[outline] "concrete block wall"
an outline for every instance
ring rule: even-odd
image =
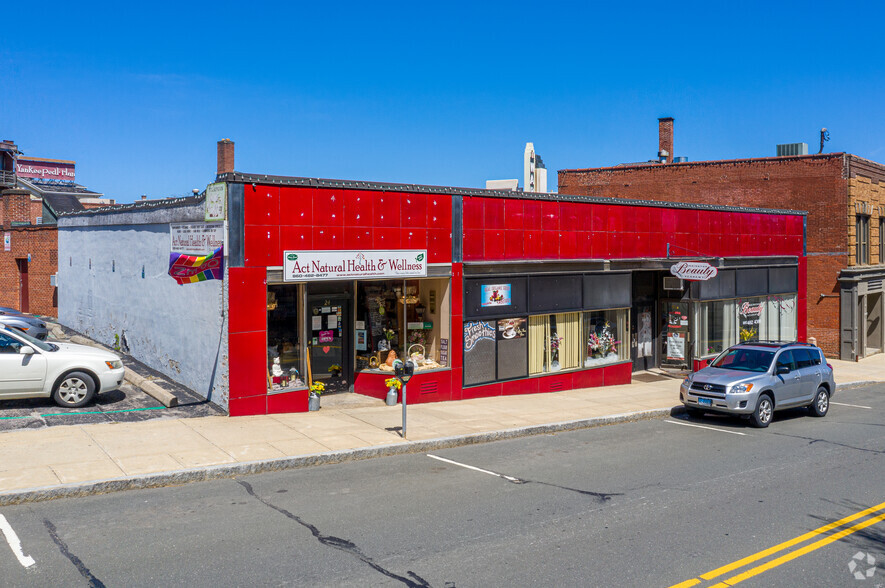
[[[125,345],[132,356],[226,409],[228,400],[227,349],[227,327],[224,307],[226,281],[213,280],[179,286],[168,274],[170,253],[170,222],[202,221],[202,202],[199,210],[175,209],[140,213],[129,211],[118,214],[78,215],[61,218],[59,233],[59,318],[61,323],[111,347]]]

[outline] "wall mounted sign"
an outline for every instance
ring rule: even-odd
[[[324,280],[381,278],[394,278],[427,277],[427,250],[350,250],[348,251],[284,251],[284,281]]]
[[[507,306],[511,305],[511,284],[497,284],[493,285],[481,285],[481,307],[503,306]]]
[[[225,220],[226,204],[226,190],[227,184],[224,182],[219,182],[207,186],[205,200],[205,221],[221,221]]]
[[[331,330],[326,330],[324,331],[320,331],[318,339],[319,339],[319,343],[329,343],[333,342],[334,336],[334,332]]]
[[[710,264],[705,262],[680,262],[670,267],[670,273],[675,276],[682,279],[692,281],[705,281],[715,277],[718,273],[718,269]]]
[[[5,231],[3,240],[4,242],[4,251],[10,251],[11,249],[11,233]]]
[[[187,254],[198,255],[206,255],[224,246],[224,223],[219,222],[215,223],[170,223],[170,234],[171,240],[170,251]]]
[[[464,351],[469,351],[473,349],[479,341],[486,340],[495,341],[496,333],[495,328],[489,322],[481,321],[464,322]]]

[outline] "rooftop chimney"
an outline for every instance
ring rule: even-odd
[[[673,146],[674,142],[673,133],[673,123],[674,119],[670,117],[659,118],[659,147],[658,158],[660,162],[673,163]]]
[[[234,142],[227,138],[220,140],[217,144],[217,175],[234,172]]]

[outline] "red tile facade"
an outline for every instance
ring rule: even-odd
[[[407,387],[410,404],[500,395],[524,394],[629,383],[633,364],[627,362],[598,368],[463,388],[463,264],[453,257],[453,195],[417,192],[271,185],[245,183],[244,226],[244,267],[229,269],[230,415],[258,414],[307,410],[307,392],[266,394],[266,283],[267,267],[281,267],[285,250],[427,249],[429,264],[451,264],[451,332],[449,344],[449,370],[417,374]],[[480,194],[462,195],[462,234],[458,234],[464,263],[508,261],[666,258],[668,243],[673,256],[703,255],[728,257],[770,255],[800,256],[804,273],[802,216],[683,208],[636,206],[626,203],[527,199]],[[353,390],[377,398],[385,398],[384,374],[357,373]]]

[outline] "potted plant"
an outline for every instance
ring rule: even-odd
[[[325,391],[325,385],[320,381],[314,381],[309,388],[310,393],[309,396],[309,411],[316,411],[320,409],[320,395]]]
[[[386,398],[386,404],[389,406],[394,406],[397,404],[398,392],[401,388],[402,384],[398,378],[392,377],[385,380],[385,386],[389,389]]]
[[[334,377],[340,377],[342,370],[341,366],[337,364],[333,364],[328,368],[328,372]]]

